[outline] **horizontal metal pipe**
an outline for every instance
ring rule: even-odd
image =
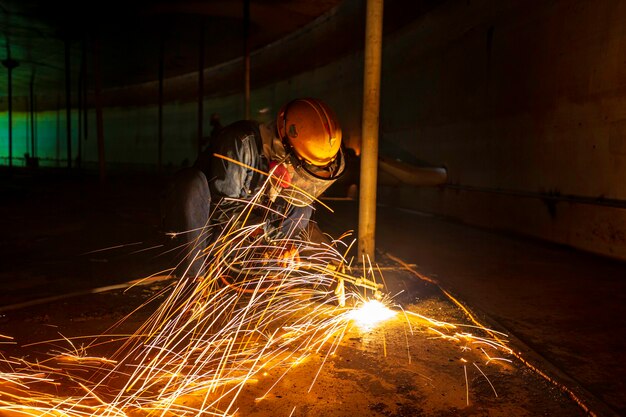
[[[506,195],[524,198],[540,199],[546,201],[571,203],[619,208],[626,209],[626,200],[601,197],[595,197],[555,193],[546,193],[518,190],[483,187],[459,184],[447,184],[447,169],[437,167],[419,167],[401,162],[384,156],[379,156],[379,168],[378,185],[441,186],[448,189],[472,192]]]
[[[528,191],[494,188],[482,187],[458,184],[445,184],[444,188],[455,190],[470,192],[486,193],[513,196],[524,198],[540,199],[545,201],[592,205],[626,209],[626,200],[600,197],[592,197],[568,194],[550,193],[545,193]]]
[[[378,183],[382,185],[398,185],[403,184],[413,186],[438,186],[446,183],[447,179],[447,169],[440,167],[421,167],[409,164],[379,155],[378,161],[378,165],[380,173],[380,177]]]

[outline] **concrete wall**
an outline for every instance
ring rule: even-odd
[[[552,0],[471,0],[443,2],[416,17],[411,24],[387,36],[384,43],[381,122],[381,153],[410,162],[445,166],[449,173],[449,185],[436,188],[382,187],[380,197],[387,203],[443,215],[471,224],[524,234],[626,260],[626,57],[626,0]],[[265,108],[272,115],[285,101],[298,96],[318,96],[335,108],[341,120],[348,145],[358,149],[361,135],[362,57],[360,50],[345,52],[331,62],[269,82],[255,82],[254,74],[264,72],[304,51],[321,54],[334,37],[324,36],[339,29],[349,32],[362,31],[362,24],[345,23],[362,20],[362,1],[347,0],[335,10],[294,35],[254,53],[252,105],[253,113]],[[157,152],[157,110],[155,105],[111,106],[104,110],[108,162],[154,168]],[[177,167],[195,159],[196,103],[169,100],[164,109],[165,163]],[[241,95],[210,92],[205,100],[205,134],[209,134],[208,115],[217,110],[225,123],[235,121],[242,113]],[[217,79],[240,69],[240,62],[231,62],[206,71],[205,79]],[[91,120],[89,138],[84,143],[84,161],[96,162],[95,123]],[[166,81],[164,90],[175,91],[182,82],[194,83],[194,74]],[[63,125],[64,111],[37,119]],[[155,82],[136,91],[156,91]],[[64,135],[62,130],[59,153],[63,157]],[[0,158],[5,147],[0,130]],[[357,19],[345,21],[347,15]]]
[[[383,195],[397,204],[452,217],[468,223],[526,234],[626,260],[626,89],[626,1],[571,1],[490,1],[448,2],[418,21],[408,33],[386,45],[383,97],[383,137],[400,151],[448,168],[450,186],[419,191],[404,189],[385,190]]]

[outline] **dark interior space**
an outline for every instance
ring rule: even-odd
[[[377,416],[476,416],[493,415],[616,416],[626,414],[626,89],[626,1],[556,0],[417,0],[273,0],[54,2],[0,0],[0,219],[0,415],[96,415]],[[271,216],[298,179],[295,160],[284,157],[277,166],[295,166],[276,182],[275,154],[248,175],[260,175],[260,198],[250,188],[229,199],[264,207],[264,241],[231,213],[223,240],[186,223],[173,233],[167,213],[172,187],[187,197],[188,209],[199,200],[213,225],[224,222],[210,173],[223,155],[211,156],[232,123],[251,119],[260,153],[267,153],[266,130],[280,137],[280,147],[306,169],[315,168],[290,140],[309,132],[288,130],[286,103],[317,98],[332,110],[328,130],[338,120],[341,148],[323,169],[343,163],[344,173],[307,205],[325,238],[311,232],[285,237],[269,230]],[[372,299],[381,300],[397,314],[376,327],[360,328],[349,311]],[[195,172],[210,200],[179,178]],[[280,284],[256,284],[255,255],[266,280]]]

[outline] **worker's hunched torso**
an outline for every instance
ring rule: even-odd
[[[205,175],[209,184],[212,202],[216,204],[224,197],[243,199],[250,199],[256,194],[263,183],[265,176],[257,171],[268,172],[268,162],[262,151],[262,141],[258,123],[254,121],[242,120],[229,125],[223,128],[197,160],[196,165]],[[215,153],[239,162],[236,163],[214,156]]]

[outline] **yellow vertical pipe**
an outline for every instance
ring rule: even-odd
[[[376,203],[379,117],[382,40],[383,6],[383,0],[367,0],[365,49],[364,54],[364,80],[362,126],[361,166],[360,171],[359,214],[358,249],[360,256],[368,256],[373,262],[375,249]]]

